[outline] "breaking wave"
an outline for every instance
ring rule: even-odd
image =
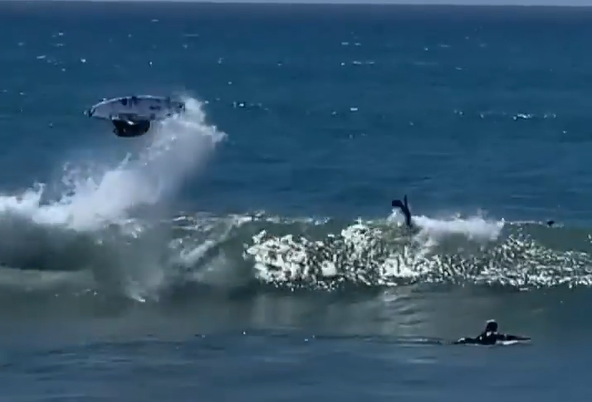
[[[45,288],[47,283],[67,283],[72,275],[56,275],[56,272],[91,272],[89,277],[100,280],[106,288],[124,292],[129,296],[141,300],[143,293],[152,293],[161,286],[166,267],[160,264],[161,245],[166,244],[168,237],[167,230],[148,229],[152,220],[166,212],[168,200],[175,195],[186,178],[197,175],[217,146],[227,135],[208,123],[200,101],[186,97],[186,112],[167,119],[153,126],[150,134],[138,139],[140,152],[130,153],[116,166],[94,160],[91,166],[66,164],[61,182],[51,186],[39,184],[21,194],[0,196],[0,263],[9,269],[31,270],[22,274],[5,270],[0,277],[7,279],[3,282],[27,288]]]
[[[235,226],[235,244],[243,244],[242,259],[257,281],[276,286],[292,288],[298,287],[332,289],[344,285],[379,287],[391,287],[414,284],[498,285],[522,289],[561,286],[589,286],[592,282],[592,248],[589,234],[569,228],[549,228],[539,223],[509,223],[502,221],[489,221],[481,217],[440,220],[420,217],[415,220],[420,230],[412,234],[396,220],[395,213],[388,220],[360,221],[352,224],[333,221],[314,222],[309,220],[291,221],[266,218],[254,218]],[[230,246],[232,236],[226,235],[218,255],[237,254]]]
[[[509,223],[501,221],[488,221],[483,218],[436,220],[425,217],[418,219],[420,230],[415,234],[390,219],[374,221],[342,222],[332,220],[284,219],[262,215],[221,217],[198,215],[157,222],[133,222],[137,230],[126,230],[125,225],[89,236],[56,231],[29,244],[28,250],[13,250],[9,267],[0,271],[0,287],[22,290],[44,290],[90,294],[95,296],[123,296],[140,301],[156,301],[178,297],[202,297],[209,292],[257,292],[275,289],[292,291],[298,289],[326,291],[350,287],[379,288],[430,284],[503,286],[523,290],[561,286],[590,286],[592,282],[592,248],[588,232],[568,228],[549,228],[539,223]]]
[[[202,297],[210,292],[231,292],[292,291],[299,289],[326,291],[351,287],[378,289],[413,285],[500,286],[518,289],[531,289],[561,286],[590,286],[592,282],[592,249],[590,233],[584,229],[551,227],[534,222],[507,222],[479,216],[438,219],[422,216],[414,217],[418,230],[411,231],[404,227],[397,213],[382,219],[350,222],[331,219],[297,219],[256,214],[218,216],[202,213],[179,215],[167,210],[167,202],[180,188],[184,180],[199,173],[226,134],[207,123],[200,101],[187,99],[187,114],[168,119],[157,126],[154,133],[138,140],[143,142],[140,153],[129,155],[116,166],[95,166],[89,170],[68,166],[57,198],[51,199],[45,186],[38,186],[18,195],[3,195],[0,201],[0,299],[22,295],[83,296],[94,298],[120,298],[138,301],[159,301],[179,297]]]

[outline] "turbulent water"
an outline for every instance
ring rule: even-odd
[[[0,192],[0,315],[2,323],[0,396],[8,400],[147,400],[302,399],[318,398],[434,400],[532,398],[549,401],[562,397],[583,398],[587,343],[591,330],[586,308],[592,299],[592,222],[588,155],[591,150],[588,109],[592,62],[586,39],[591,33],[592,12],[587,9],[248,5],[149,3],[112,3],[4,2],[0,4]],[[87,118],[81,112],[103,98],[130,94],[174,95],[185,100],[187,112],[158,122],[144,138],[115,138],[108,123]],[[485,349],[446,346],[449,340],[478,333],[485,320],[496,316],[503,330],[534,337],[529,346]],[[415,226],[407,229],[390,200],[408,195]]]

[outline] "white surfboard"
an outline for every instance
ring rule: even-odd
[[[85,112],[89,117],[108,120],[117,120],[129,122],[149,121],[159,120],[183,112],[186,107],[183,102],[173,100],[168,97],[163,97],[147,95],[140,95],[136,96],[128,96],[104,100],[96,104]]]

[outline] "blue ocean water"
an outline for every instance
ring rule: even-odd
[[[587,48],[592,29],[592,8],[549,8],[194,4],[174,3],[0,2],[0,303],[0,394],[3,400],[112,400],[131,401],[316,400],[488,400],[535,398],[540,401],[586,400],[592,271],[592,189],[587,158],[591,151],[588,104],[592,83],[592,55]],[[82,112],[100,99],[130,94],[171,95],[186,100],[187,112],[158,123],[145,137],[118,139],[107,122],[90,119]],[[529,344],[493,347],[450,346],[448,341],[479,333],[485,320],[496,317],[503,331],[532,336]],[[417,230],[407,231],[390,201],[408,194]]]

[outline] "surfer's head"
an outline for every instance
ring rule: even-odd
[[[488,320],[486,323],[485,332],[497,332],[498,330],[498,325],[496,321],[494,320]]]

